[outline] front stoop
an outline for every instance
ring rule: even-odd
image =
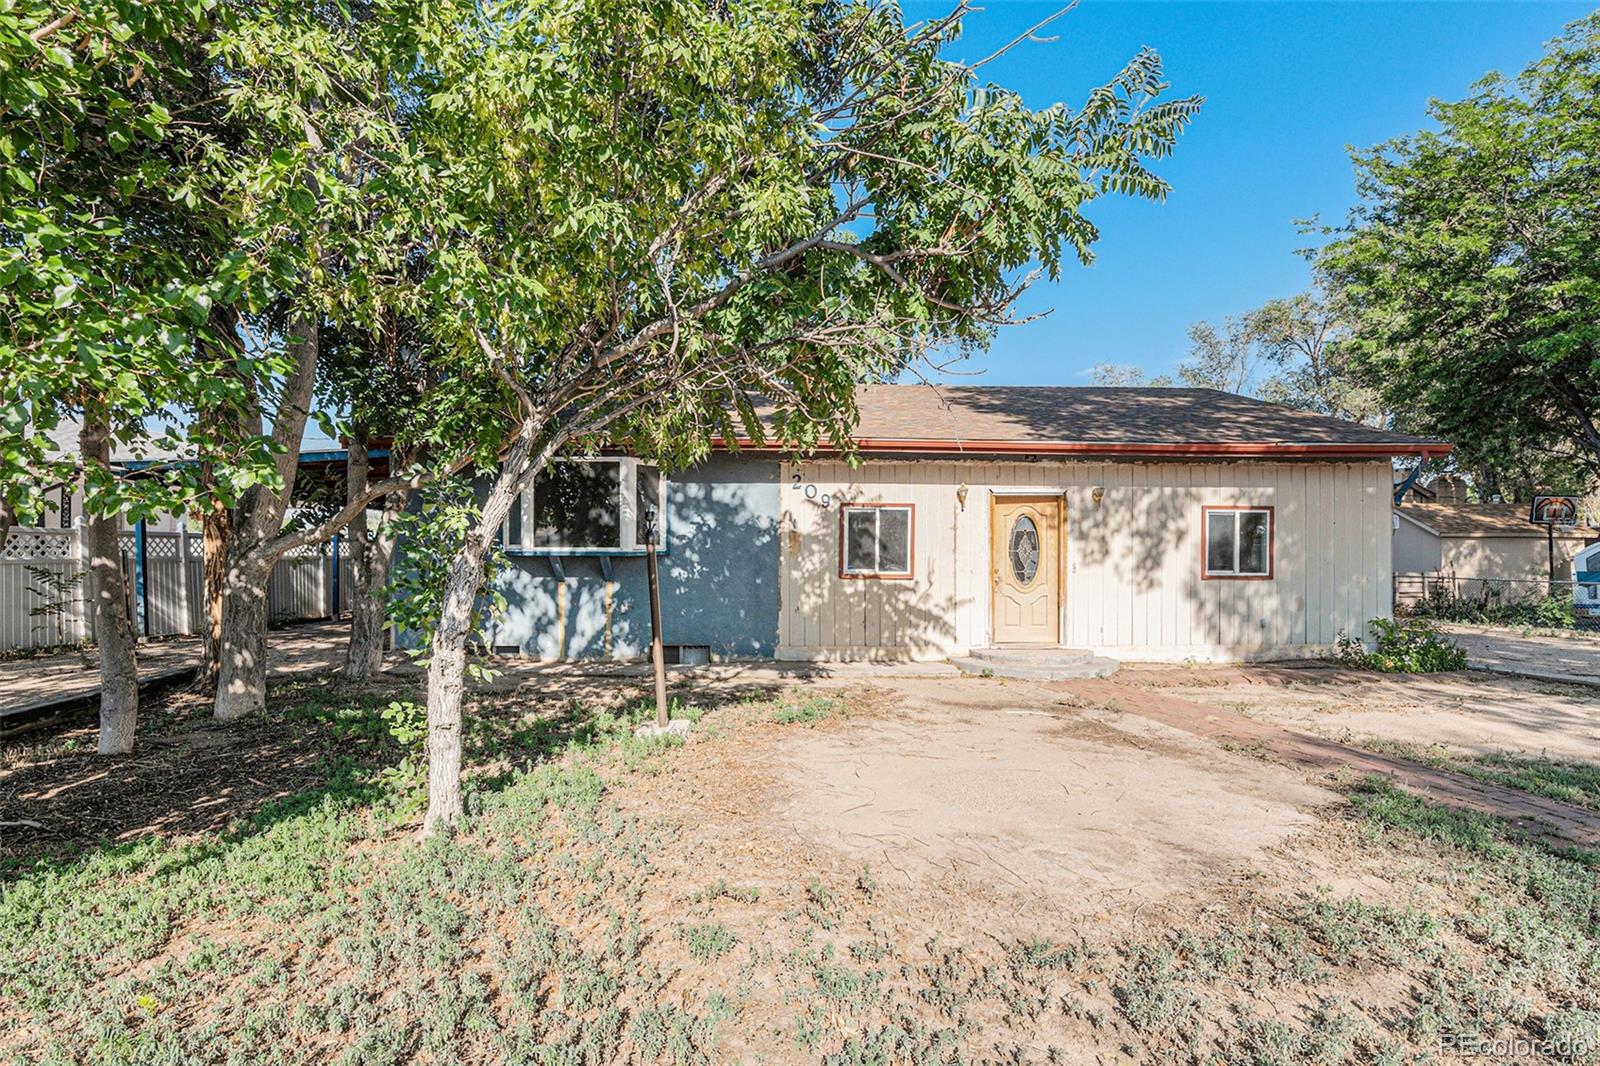
[[[972,675],[1046,681],[1109,677],[1119,669],[1120,663],[1116,660],[1081,650],[1066,648],[1006,648],[974,648],[967,657],[951,658],[951,663],[964,674]]]

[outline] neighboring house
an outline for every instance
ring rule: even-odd
[[[495,649],[553,658],[639,655],[648,641],[642,517],[655,504],[667,516],[661,534],[663,637],[677,657],[876,658],[940,659],[991,645],[1069,646],[1122,658],[1153,660],[1279,658],[1323,653],[1344,633],[1366,637],[1368,621],[1390,615],[1392,457],[1445,454],[1450,446],[1206,389],[947,387],[885,385],[859,389],[858,466],[834,456],[792,461],[779,445],[718,450],[708,461],[666,478],[651,466],[618,456],[560,462],[521,499],[502,535],[513,565],[498,580],[509,607],[486,638]]]
[[[46,508],[33,525],[19,528],[70,529],[83,525],[83,488],[80,480],[41,486]],[[175,459],[175,454],[144,440],[136,451],[113,437],[111,449],[110,464],[113,470],[123,475],[140,468]],[[50,450],[55,457],[77,458],[81,453],[78,439],[80,424],[76,419],[66,418],[44,433],[51,443]],[[182,527],[182,520],[178,515],[151,515],[146,524],[147,530],[153,532],[172,532]],[[123,529],[132,529],[132,525],[125,520],[120,523]]]
[[[1546,527],[1529,522],[1529,504],[1459,502],[1442,498],[1434,501],[1409,500],[1395,508],[1394,543],[1394,569],[1397,574],[1441,574],[1463,579],[1496,579],[1543,582],[1551,578],[1550,545]],[[1573,558],[1600,533],[1581,527],[1554,531],[1555,580],[1573,581]]]

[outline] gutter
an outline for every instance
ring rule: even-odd
[[[958,441],[932,439],[857,438],[854,443],[861,453],[929,454],[963,457],[987,454],[1062,455],[1111,457],[1144,456],[1180,457],[1319,458],[1325,459],[1388,458],[1405,455],[1420,455],[1425,459],[1448,454],[1452,445],[1436,442],[1413,444],[1295,443],[1284,442],[1162,443],[1027,442],[1014,440]],[[713,437],[712,448],[778,452],[787,450],[785,445],[767,442],[759,445],[744,437],[730,442]],[[837,452],[826,447],[823,452]]]

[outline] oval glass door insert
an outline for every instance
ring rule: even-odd
[[[1040,550],[1039,534],[1035,523],[1027,514],[1017,516],[1012,526],[1008,540],[1008,556],[1015,580],[1022,586],[1030,585],[1037,574]]]

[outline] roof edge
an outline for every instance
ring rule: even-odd
[[[1036,442],[1009,440],[981,440],[957,441],[926,439],[857,438],[854,443],[861,453],[924,454],[954,456],[1001,454],[1104,456],[1229,457],[1271,458],[1291,456],[1333,459],[1380,458],[1415,455],[1425,458],[1447,455],[1453,446],[1445,442],[1397,443],[1217,442],[1154,443],[1150,442],[1099,443],[1095,442]],[[785,444],[768,442],[759,444],[743,436],[730,441],[714,437],[712,448],[775,452],[785,450]],[[836,448],[822,448],[823,453],[838,452]]]

